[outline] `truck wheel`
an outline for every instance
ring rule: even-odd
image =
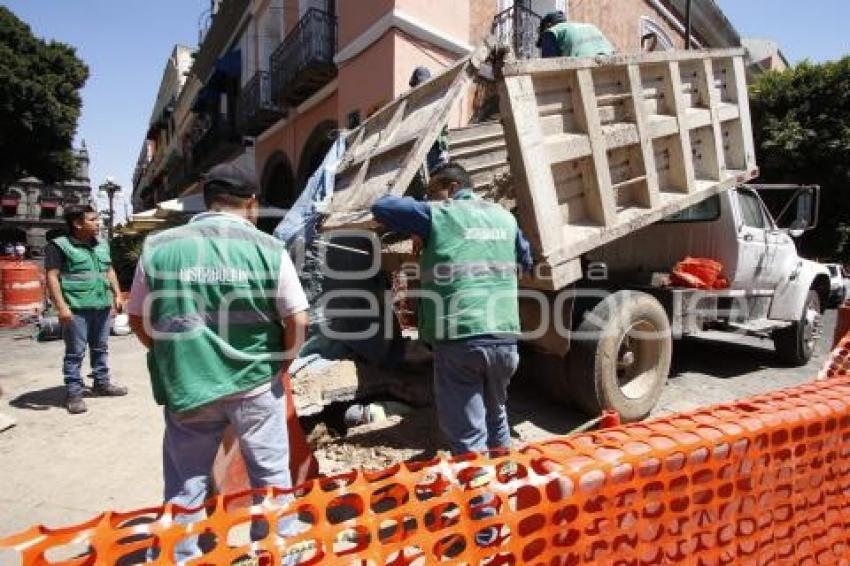
[[[623,421],[635,421],[646,417],[658,401],[669,374],[672,351],[672,340],[669,321],[664,308],[653,296],[640,292],[620,291],[606,298],[586,313],[574,336],[568,358],[568,377],[575,400],[588,414],[597,415],[607,409],[616,411]]]
[[[800,320],[793,323],[789,327],[778,330],[773,333],[774,345],[778,356],[785,363],[794,367],[802,366],[808,363],[812,356],[820,331],[822,313],[819,296],[815,290],[809,290]]]

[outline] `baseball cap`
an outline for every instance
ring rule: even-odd
[[[409,87],[415,87],[430,79],[431,75],[429,69],[423,66],[417,66],[413,72],[409,81]]]
[[[228,163],[215,166],[202,176],[204,198],[208,203],[212,197],[225,194],[240,198],[249,198],[257,194],[257,186],[254,174],[236,164]]]

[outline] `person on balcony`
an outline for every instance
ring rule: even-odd
[[[564,13],[560,11],[554,11],[545,15],[540,24],[537,46],[541,49],[541,54],[543,58],[558,57],[583,57],[613,54],[615,50],[613,46],[600,30],[592,24],[587,23],[567,22]]]
[[[444,126],[428,153],[426,159],[426,164],[429,172],[446,163],[449,161],[448,150],[448,127]],[[431,72],[427,67],[421,66],[417,66],[414,70],[409,80],[409,87],[414,88],[431,79]]]

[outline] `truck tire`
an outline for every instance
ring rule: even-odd
[[[590,415],[598,415],[604,410],[615,410],[625,422],[640,420],[648,415],[659,399],[669,374],[672,352],[672,340],[669,321],[665,309],[654,297],[645,293],[632,291],[620,291],[609,296],[585,313],[582,321],[576,330],[568,357],[568,378],[574,398],[580,407]]]
[[[774,346],[777,354],[782,362],[793,367],[799,367],[808,363],[814,352],[814,348],[819,334],[822,311],[818,294],[815,290],[810,290],[807,296],[800,319],[786,328],[780,329],[773,333]]]

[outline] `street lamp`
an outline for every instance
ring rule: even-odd
[[[99,186],[99,191],[106,193],[109,200],[109,213],[107,229],[108,227],[108,240],[111,241],[113,237],[114,217],[114,206],[113,201],[115,193],[121,192],[121,186],[113,182],[112,178],[107,177],[106,182]]]

